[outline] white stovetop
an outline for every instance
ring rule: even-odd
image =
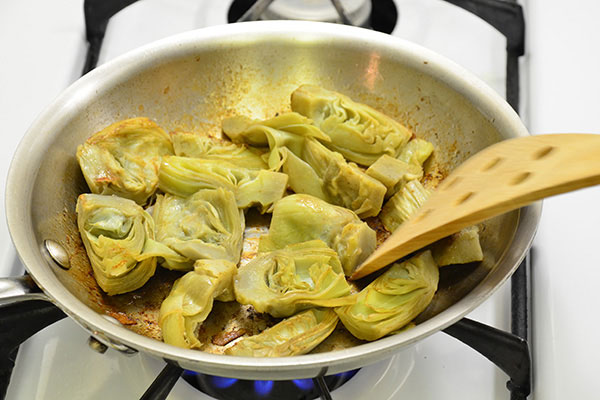
[[[600,215],[593,206],[600,200],[600,189],[595,188],[546,200],[540,230],[534,246],[533,285],[533,307],[534,394],[531,399],[597,398],[600,388],[593,361],[600,358],[600,349],[595,340],[600,323],[594,316],[600,297],[594,289],[600,280],[599,255],[595,252]],[[600,132],[595,116],[600,108],[600,54],[597,50],[600,32],[595,16],[600,12],[600,3],[589,1],[530,0],[525,3],[528,41],[527,55],[522,61],[523,115],[532,132]],[[62,90],[79,77],[85,53],[85,42],[82,0],[22,0],[0,3],[0,120],[4,131],[0,151],[0,195],[4,198],[4,184],[10,160],[20,138],[35,117]],[[6,399],[139,398],[161,367],[161,362],[139,355],[128,358],[110,350],[104,355],[96,354],[86,346],[87,334],[70,320],[64,320],[33,336],[21,348]],[[396,359],[362,370],[361,382],[376,382],[381,374],[389,377],[398,389],[377,389],[381,399],[508,399],[505,375],[474,351],[441,332],[421,342],[412,350]],[[394,34],[424,45],[453,59],[479,76],[503,95],[505,55],[503,38],[487,25],[463,11],[438,0],[397,0],[402,16]],[[177,32],[225,22],[226,0],[144,0],[121,12],[110,22],[100,62],[108,60],[132,48]],[[508,330],[509,284],[501,290],[468,317]],[[0,222],[0,276],[18,275],[23,271],[9,238],[5,222]],[[190,387],[180,379],[169,399],[181,399],[193,396]],[[363,398],[356,385],[349,390],[335,394],[335,398]]]

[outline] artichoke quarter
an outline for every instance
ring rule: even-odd
[[[162,156],[173,154],[173,148],[168,135],[154,122],[146,118],[133,118],[114,123],[93,135],[82,145],[78,146],[76,156],[86,181],[91,191],[96,194],[115,195],[133,200],[143,206],[156,189],[158,182],[158,171]]]
[[[283,248],[287,245],[317,239],[321,240],[337,252],[346,275],[351,275],[354,268],[368,257],[376,248],[376,233],[351,210],[330,204],[325,201],[313,196],[304,194],[294,194],[283,198],[275,204],[268,234],[260,237],[259,251],[264,252]]]
[[[250,169],[267,169],[268,167],[262,157],[262,153],[257,149],[248,147],[242,144],[236,144],[226,140],[204,135],[186,132],[179,131],[170,133],[170,137],[173,143],[174,153],[178,156],[200,158],[226,161],[237,166]]]
[[[240,304],[251,304],[258,312],[268,313],[275,317],[286,317],[294,314],[301,310],[317,306],[322,307],[334,307],[353,303],[354,297],[350,295],[350,286],[346,281],[342,267],[336,252],[329,248],[320,239],[301,243],[289,245],[280,250],[260,254],[246,265],[240,267],[234,281],[234,288],[236,299]]]
[[[419,180],[411,180],[401,188],[402,189],[392,196],[385,204],[380,214],[380,218],[386,229],[391,232],[395,231],[399,226],[410,218],[422,205],[430,197],[430,191],[423,186]]]
[[[402,161],[387,155],[383,155],[365,171],[366,174],[376,179],[386,186],[387,190],[386,197],[390,197],[399,191],[411,180],[420,180],[423,176],[423,170],[421,166]]]
[[[257,335],[244,338],[231,347],[225,350],[225,354],[237,356],[256,357],[281,357],[299,355],[308,353],[329,336],[335,328],[338,321],[337,315],[330,309],[317,309],[313,308],[299,313],[280,322]]]
[[[100,288],[110,295],[121,294],[135,290],[143,286],[154,274],[157,262],[156,257],[145,255],[145,250],[152,246],[154,224],[151,216],[133,201],[115,196],[110,196],[90,194],[81,194],[78,199],[76,207],[78,227],[93,270],[94,276]]]
[[[439,271],[430,251],[425,251],[413,257],[406,261],[394,264],[361,291],[353,305],[336,308],[335,311],[346,328],[357,338],[370,341],[378,339],[405,326],[428,306],[436,292],[439,279]]]
[[[368,106],[354,101],[345,95],[313,85],[302,85],[291,94],[291,109],[313,120],[315,125],[321,129],[331,140],[325,143],[327,147],[342,154],[347,159],[362,165],[369,166],[385,153],[395,158],[400,154],[401,149],[411,138],[412,134],[406,127],[378,111]]]
[[[265,170],[253,170],[237,166],[225,161],[173,156],[165,156],[162,161],[159,171],[159,188],[163,191],[177,196],[184,197],[190,196],[200,190],[222,188],[232,191],[235,195],[236,201],[239,208],[247,208],[258,204],[261,213],[267,211],[273,203],[283,197],[287,186],[288,176],[282,173]]]
[[[197,328],[205,321],[212,309],[214,300],[233,301],[232,281],[237,269],[235,264],[226,260],[198,260],[194,265],[194,270],[185,274],[175,282],[170,292],[161,305],[159,316],[159,324],[161,328],[164,342],[173,345],[185,348],[199,348],[203,345],[198,339],[196,333]]]
[[[227,260],[237,264],[240,258],[244,228],[245,224],[243,211],[238,209],[235,197],[232,192],[222,188],[214,189],[200,190],[186,199],[168,194],[158,196],[154,208],[153,214],[156,230],[156,239],[186,259],[183,263],[166,257],[163,266],[177,270],[191,270],[196,259],[218,259]]]
[[[307,193],[323,199],[333,204],[347,208],[355,212],[359,217],[364,218],[378,215],[381,209],[387,189],[383,184],[368,175],[353,163],[348,163],[340,153],[330,150],[317,140],[311,139],[305,142],[302,155],[298,158],[293,154],[289,155],[283,165],[283,171],[288,174],[290,187],[297,193]],[[317,187],[320,189],[313,193],[304,189],[308,187]]]
[[[305,140],[309,138],[314,138],[325,141],[330,139],[313,124],[311,120],[297,113],[289,112],[263,121],[251,119],[244,116],[236,116],[224,119],[222,125],[223,132],[236,143],[242,143],[253,146],[268,147],[270,151],[268,158],[269,167],[274,170],[279,170],[285,158],[281,150],[285,147],[296,154],[300,153]]]
[[[341,154],[331,150],[321,144],[330,140],[328,136],[312,124],[311,120],[297,113],[291,112],[263,121],[258,121],[242,116],[231,117],[223,121],[223,130],[233,141],[256,146],[269,147],[270,151],[268,158],[269,167],[274,170],[282,169],[289,177],[289,186],[294,192],[309,194],[334,204],[349,208],[361,217],[375,216],[380,212],[386,191],[385,186],[375,179],[367,175],[353,163],[348,163]]]

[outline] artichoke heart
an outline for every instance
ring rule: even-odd
[[[258,149],[250,148],[244,145],[236,144],[223,139],[187,132],[178,131],[170,133],[174,151],[177,156],[200,158],[216,160],[223,160],[240,167],[259,170],[269,168],[262,157],[262,153]]]
[[[239,303],[252,305],[258,312],[270,314],[275,317],[286,317],[294,314],[301,310],[317,306],[322,307],[334,307],[354,303],[354,296],[350,296],[350,286],[346,281],[342,267],[336,252],[329,248],[320,239],[301,243],[289,245],[280,250],[260,254],[246,265],[240,267],[234,281],[234,288],[236,299]]]
[[[400,225],[411,217],[422,205],[427,200],[430,195],[430,191],[423,186],[419,180],[411,180],[398,192],[388,200],[381,211],[380,218],[386,229],[391,232],[395,231]]]
[[[376,233],[352,211],[345,208],[332,205],[318,198],[304,194],[295,194],[283,198],[275,204],[268,234],[260,237],[259,251],[263,252],[280,249],[290,244],[319,239],[326,243],[329,247],[337,252],[346,275],[350,276],[354,268],[368,257],[374,250],[376,246]]]
[[[385,153],[396,158],[403,147],[413,135],[406,127],[378,111],[368,106],[354,101],[342,94],[311,85],[302,85],[291,94],[291,109],[313,120],[315,125],[321,129],[331,140],[325,146],[340,153],[347,159],[362,165],[369,166]]]
[[[307,193],[323,199],[330,203],[350,209],[363,218],[375,216],[380,212],[387,189],[383,184],[368,175],[353,163],[348,163],[341,154],[330,150],[314,139],[305,141],[304,150],[301,158],[311,169],[315,172],[311,175],[319,178],[314,184],[315,188],[320,183],[320,192],[312,193]],[[297,193],[302,192],[301,189],[309,185],[310,174],[302,175],[296,172],[293,168],[303,161],[289,157],[284,164],[283,170],[288,174],[290,187]]]
[[[239,262],[242,246],[242,238],[245,224],[243,211],[238,209],[235,197],[232,192],[222,188],[201,190],[187,198],[183,198],[168,194],[157,196],[156,202],[153,214],[156,230],[156,240],[167,246],[178,254],[185,258],[184,262],[175,261],[165,257],[164,266],[171,269],[188,271],[192,269],[195,260],[204,259],[219,259],[231,261],[236,264]]]
[[[78,199],[76,207],[78,227],[93,270],[95,278],[101,289],[110,295],[120,294],[132,291],[142,287],[155,272],[157,262],[156,257],[144,255],[144,250],[151,246],[154,233],[154,224],[151,216],[133,201],[115,196],[88,194],[81,194]]]
[[[439,271],[430,251],[425,251],[403,262],[394,264],[359,293],[355,304],[348,306],[336,308],[335,311],[346,328],[357,338],[370,341],[378,339],[405,326],[428,306],[436,292],[439,279]]]
[[[263,121],[250,119],[244,116],[236,116],[224,119],[222,125],[223,132],[235,143],[244,143],[249,145],[269,148],[268,163],[270,168],[276,171],[280,169],[285,157],[282,153],[282,148],[286,147],[296,154],[301,153],[305,139],[313,137],[325,141],[330,140],[326,135],[313,125],[311,120],[297,113],[289,112]]]
[[[421,167],[433,152],[434,148],[433,144],[425,140],[417,138],[414,138],[405,145],[398,156],[397,159],[404,162]]]
[[[399,191],[408,181],[421,179],[423,176],[423,170],[421,166],[402,161],[384,154],[366,170],[366,174],[376,179],[385,185],[387,189],[386,197],[390,197]]]
[[[270,150],[268,161],[269,167],[274,170],[282,168],[289,178],[289,186],[294,192],[308,194],[350,209],[362,217],[376,216],[380,211],[386,191],[385,185],[367,175],[353,163],[348,163],[341,154],[330,150],[320,143],[330,139],[315,126],[311,125],[311,120],[297,113],[285,113],[274,118],[261,122],[241,116],[228,118],[223,121],[223,130],[233,141],[258,146],[268,146]]]
[[[163,342],[185,348],[199,348],[203,345],[196,336],[196,330],[206,319],[212,309],[214,300],[227,301],[233,301],[232,282],[237,269],[235,264],[226,260],[198,260],[194,265],[194,270],[183,275],[180,279],[176,280],[170,292],[161,305],[159,315],[159,325],[162,329]]]
[[[479,238],[479,228],[475,226],[465,228],[458,232],[431,245],[431,250],[436,263],[441,267],[449,265],[470,263],[483,260],[483,253]]]
[[[329,309],[317,309],[313,308],[299,313],[280,322],[257,335],[242,339],[231,347],[225,350],[225,354],[237,356],[256,357],[281,357],[299,355],[308,353],[329,336],[335,328],[338,321],[336,313]]]
[[[270,208],[274,202],[282,198],[287,186],[288,176],[282,173],[265,170],[253,170],[236,166],[225,161],[173,156],[165,156],[162,161],[159,172],[159,188],[165,192],[182,197],[190,196],[200,190],[222,188],[232,191],[235,195],[236,201],[239,208],[247,208],[257,204],[263,213]]]
[[[76,156],[88,186],[93,193],[107,195],[114,194],[134,201],[143,206],[156,189],[158,182],[158,171],[162,155],[173,155],[173,148],[168,135],[154,122],[146,118],[133,118],[114,123],[92,136],[82,145],[78,146]]]

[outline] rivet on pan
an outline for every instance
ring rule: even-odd
[[[104,354],[107,350],[108,348],[109,347],[102,343],[92,336],[91,335],[88,339],[88,346],[93,350],[101,354]]]
[[[44,241],[44,246],[51,258],[60,266],[65,269],[70,269],[70,264],[69,257],[67,252],[62,245],[52,240],[48,239]]]

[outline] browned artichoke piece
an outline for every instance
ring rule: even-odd
[[[428,306],[436,292],[439,279],[439,271],[430,251],[425,251],[406,261],[394,264],[359,293],[356,302],[352,305],[336,308],[335,311],[344,325],[355,337],[365,340],[376,340],[405,326]]]
[[[288,177],[282,173],[265,170],[254,170],[240,167],[225,161],[173,156],[163,157],[159,172],[159,188],[163,191],[181,197],[188,197],[200,190],[222,188],[232,191],[235,196],[238,207],[244,209],[257,205],[262,213],[268,211],[273,203],[282,198],[287,187]]]
[[[235,143],[240,143],[269,149],[268,162],[269,168],[276,171],[280,169],[285,157],[282,153],[283,148],[287,148],[295,154],[300,154],[305,140],[309,138],[315,138],[326,141],[328,137],[312,124],[311,120],[297,113],[289,112],[263,121],[251,119],[244,116],[236,116],[224,119],[222,125],[223,132]]]
[[[409,140],[412,134],[406,127],[380,112],[364,104],[358,103],[352,100],[348,96],[313,85],[302,85],[291,94],[291,109],[313,120],[315,125],[321,129],[331,140],[326,146],[340,153],[347,159],[362,165],[369,166],[385,153],[395,158],[399,155],[402,148]]]
[[[262,157],[263,152],[256,148],[249,147],[243,144],[239,144],[233,143],[227,140],[189,132],[178,131],[169,133],[173,143],[174,151],[177,156],[200,158],[225,161],[240,167],[259,170],[269,168]]]
[[[423,186],[419,180],[411,180],[399,191],[386,202],[379,216],[386,229],[393,233],[399,226],[410,218],[425,202],[430,197],[430,191]]]
[[[464,264],[483,260],[483,253],[479,238],[479,228],[476,226],[470,226],[431,245],[432,254],[436,262],[440,267],[458,264]]]
[[[420,180],[423,176],[423,170],[421,166],[402,161],[384,154],[366,170],[366,174],[376,179],[385,185],[387,189],[386,198],[390,197],[400,190],[408,182],[412,180]]]
[[[133,201],[115,196],[88,194],[81,194],[78,199],[76,208],[78,227],[97,282],[101,289],[110,295],[121,294],[135,290],[144,285],[149,278],[153,276],[156,268],[156,257],[145,257],[143,253],[152,239],[154,227],[151,216]]]
[[[317,306],[322,307],[334,307],[353,303],[354,297],[350,295],[351,287],[347,282],[337,254],[319,239],[306,242],[288,245],[282,249],[260,254],[247,264],[240,267],[234,281],[234,288],[237,301],[241,304],[251,304],[258,312],[267,313],[275,317],[288,317],[302,310]]]
[[[163,266],[170,269],[188,271],[192,269],[195,260],[204,259],[220,259],[238,263],[242,247],[242,238],[245,225],[243,210],[238,209],[235,196],[231,191],[222,188],[201,190],[186,198],[176,196],[168,194],[158,195],[154,209],[153,216],[156,228],[156,240],[165,245],[182,257],[186,260],[181,262],[168,258],[164,258]]]
[[[332,249],[337,252],[345,272],[347,276],[351,275],[354,268],[368,257],[374,250],[376,246],[376,233],[351,210],[330,204],[325,201],[313,196],[304,194],[295,194],[287,196],[275,203],[268,235],[264,235],[260,238],[259,251],[264,252],[280,249],[290,244],[303,242],[316,239],[322,240]]]
[[[281,357],[299,355],[308,353],[329,336],[335,328],[338,320],[337,314],[329,309],[308,309],[284,320],[257,335],[243,338],[224,352],[229,355],[251,357]]]
[[[161,328],[164,342],[183,348],[199,348],[203,345],[198,339],[196,333],[197,328],[204,322],[212,309],[214,300],[227,301],[232,301],[232,281],[237,269],[235,264],[226,260],[198,260],[194,265],[194,270],[184,275],[175,282],[170,292],[161,305],[159,316],[159,324]]]
[[[77,158],[86,181],[92,193],[109,195],[113,194],[132,200],[141,205],[145,204],[147,200],[155,191],[158,183],[158,171],[162,156],[173,154],[173,148],[168,135],[154,122],[147,118],[139,117],[116,122],[90,137],[84,144],[79,146],[77,150]]]

